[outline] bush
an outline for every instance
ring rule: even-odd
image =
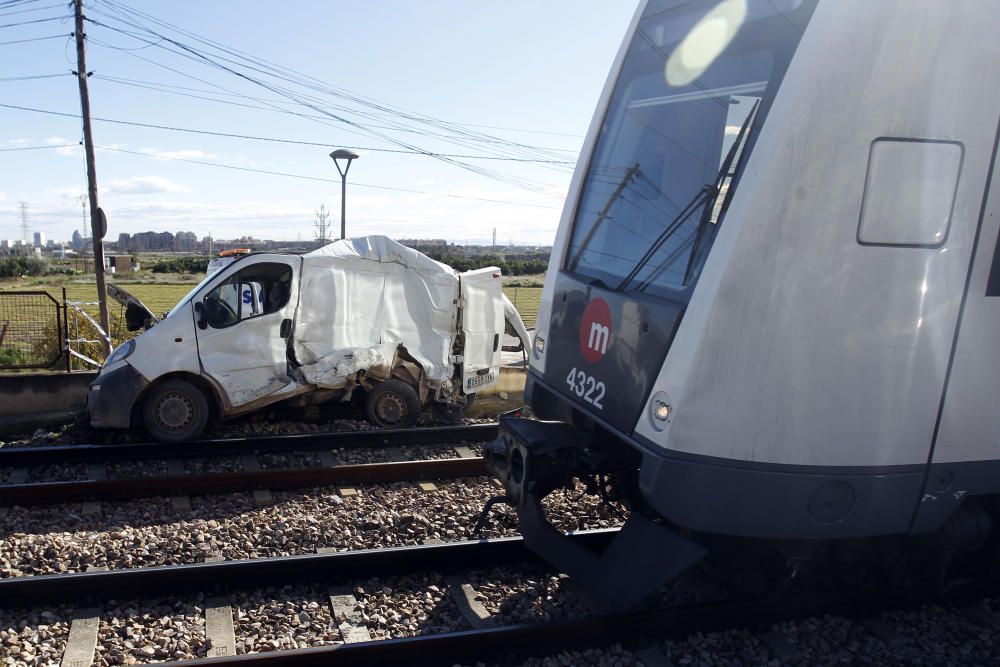
[[[150,270],[154,273],[204,273],[210,260],[210,256],[185,256],[158,261]]]
[[[0,259],[0,277],[37,276],[42,276],[47,274],[48,270],[48,264],[46,260],[32,256],[14,256]]]

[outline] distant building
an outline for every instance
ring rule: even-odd
[[[181,252],[190,252],[198,250],[198,240],[196,235],[192,232],[188,231],[189,232],[178,232],[174,239],[174,249]]]
[[[33,236],[34,242],[34,247],[38,248],[42,248],[46,246],[46,236],[44,232],[34,232]]]
[[[78,230],[74,230],[71,240],[71,244],[72,248],[78,251],[82,249],[84,245],[83,238]]]

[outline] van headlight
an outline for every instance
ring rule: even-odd
[[[131,355],[135,348],[136,344],[134,339],[130,339],[116,348],[106,360],[104,365],[109,366],[119,361],[124,360]]]

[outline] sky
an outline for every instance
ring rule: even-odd
[[[397,238],[442,238],[459,243],[489,243],[495,227],[498,243],[552,244],[574,164],[610,67],[636,6],[635,0],[510,0],[500,3],[462,0],[294,1],[231,0],[154,2],[150,0],[85,0],[87,56],[100,203],[108,218],[108,240],[139,231],[189,231],[223,240],[243,236],[290,240],[313,238],[315,210],[324,204],[339,230],[340,177],[328,153],[344,146],[360,154],[348,173],[347,222],[348,236],[382,233]],[[30,230],[63,241],[82,225],[81,195],[86,189],[80,109],[71,18],[27,23],[71,14],[64,1],[0,0],[0,106],[0,145],[0,239],[22,238],[20,202],[28,204]],[[131,126],[96,118],[316,144],[307,145]],[[10,106],[57,112],[70,117],[15,109]],[[278,171],[291,177],[246,170]]]

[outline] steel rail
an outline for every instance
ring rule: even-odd
[[[304,468],[249,471],[94,480],[0,485],[0,505],[38,505],[93,500],[121,500],[156,496],[203,495],[268,489],[274,491],[322,486],[446,479],[486,475],[487,471],[482,457],[474,457]]]
[[[771,598],[645,609],[621,614],[588,616],[551,622],[516,625],[306,649],[183,661],[192,667],[215,665],[291,665],[298,667],[318,665],[451,664],[468,661],[477,662],[605,646],[615,643],[664,638],[736,628],[760,629],[781,621],[828,614],[856,617],[884,608],[898,608],[931,603],[966,601],[1000,593],[1000,578],[967,581],[947,588],[911,584],[905,588],[849,590],[800,593]],[[352,551],[325,554],[55,575],[29,576],[0,580],[0,608],[62,604],[95,605],[110,599],[170,597],[196,592],[205,594],[295,583],[345,584],[368,578],[425,572],[450,573],[537,560],[518,537],[444,544]],[[573,539],[589,549],[603,549],[615,535],[616,528],[571,534]]]
[[[0,447],[0,467],[24,467],[58,463],[86,463],[104,461],[193,458],[215,456],[234,456],[253,453],[307,451],[341,448],[383,448],[392,446],[485,441],[495,439],[497,432],[497,424],[477,424],[464,426],[429,427],[406,429],[375,429],[364,431],[354,431],[215,439],[176,443],[149,442],[145,443],[65,445],[34,447]]]
[[[596,615],[559,621],[508,626],[313,648],[183,661],[191,667],[242,665],[267,666],[276,664],[304,667],[324,665],[449,665],[466,662],[476,663],[557,653],[561,651],[605,647],[611,644],[665,639],[736,628],[765,628],[777,622],[826,615],[842,615],[852,617],[886,608],[899,608],[944,601],[952,602],[979,598],[1000,591],[1000,580],[992,580],[985,590],[982,583],[966,585],[943,594],[935,589],[915,588],[890,592],[874,590],[795,595],[765,600],[726,602],[652,609],[612,615]]]
[[[522,562],[538,562],[537,557],[525,547],[521,537],[511,537],[428,545],[343,551],[334,553],[224,561],[185,565],[154,566],[81,573],[25,576],[0,579],[0,609],[47,604],[77,603],[134,597],[147,598],[237,588],[242,589],[299,583],[346,582],[378,576],[398,575],[426,571],[443,573]],[[572,533],[571,538],[587,548],[602,549],[608,544],[619,529],[601,529]]]

